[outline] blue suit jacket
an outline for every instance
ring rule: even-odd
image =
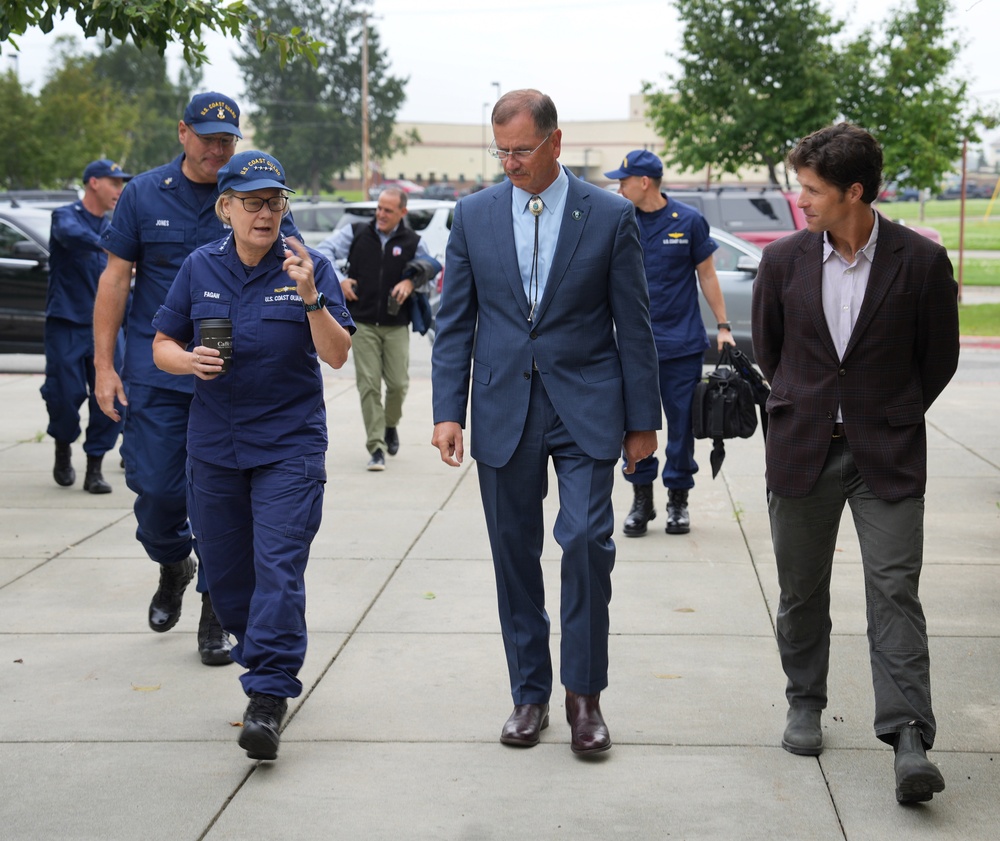
[[[564,217],[543,297],[531,322],[515,250],[509,181],[462,199],[457,205],[446,254],[444,288],[432,358],[434,422],[455,421],[465,427],[471,366],[472,388],[471,456],[495,468],[507,463],[520,440],[528,409],[534,360],[552,405],[580,448],[595,460],[620,457],[624,432],[659,429],[661,425],[657,358],[648,314],[648,293],[633,206],[622,198],[580,181],[569,172],[569,186]]]

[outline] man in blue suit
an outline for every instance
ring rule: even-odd
[[[501,733],[501,743],[532,747],[547,724],[553,676],[540,560],[544,533],[542,503],[547,491],[548,459],[552,458],[559,487],[560,508],[553,535],[562,548],[560,678],[566,689],[566,713],[575,754],[588,755],[609,749],[611,740],[599,706],[600,692],[608,685],[609,581],[615,558],[611,496],[616,463],[624,448],[630,474],[637,461],[655,452],[661,420],[656,353],[649,320],[648,295],[633,205],[578,180],[558,163],[562,139],[553,100],[534,89],[506,93],[494,106],[492,154],[502,162],[508,181],[462,199],[457,205],[446,255],[447,277],[433,351],[434,444],[447,464],[459,467],[464,457],[463,429],[472,379],[472,445],[494,561],[500,618],[515,708]]]

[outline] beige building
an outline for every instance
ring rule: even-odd
[[[484,108],[483,121],[480,125],[432,123],[399,123],[397,127],[400,134],[416,131],[421,141],[385,160],[372,163],[373,179],[408,179],[423,185],[446,181],[459,187],[482,182],[491,182],[502,173],[500,163],[487,154],[487,149],[492,139],[488,110]],[[644,97],[638,93],[629,98],[629,119],[604,121],[559,122],[563,133],[560,161],[580,177],[597,184],[608,183],[603,173],[617,168],[626,152],[635,149],[649,149],[662,157],[663,144],[645,118]],[[761,185],[768,183],[766,170],[745,171],[742,179],[732,175],[717,176],[708,170],[682,173],[668,168],[663,175],[666,185],[744,184]],[[337,187],[357,189],[360,173],[356,171]]]

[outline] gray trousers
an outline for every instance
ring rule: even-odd
[[[937,728],[931,706],[928,646],[924,614],[917,594],[922,563],[924,498],[889,502],[875,497],[861,477],[845,438],[834,439],[817,483],[805,498],[787,498],[769,491],[769,514],[781,596],[776,620],[778,651],[788,680],[786,694],[789,705],[819,710],[826,707],[831,626],[830,585],[837,536],[845,501],[851,508],[860,545],[865,582],[868,634],[875,703],[874,727],[877,738],[894,745],[896,733],[908,722],[917,721],[926,747],[932,747]]]

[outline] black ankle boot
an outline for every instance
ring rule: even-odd
[[[248,758],[260,760],[276,760],[280,739],[280,727],[287,710],[287,699],[265,694],[250,692],[249,703],[245,712],[243,726],[239,739],[239,746],[246,750]]]
[[[657,516],[653,504],[653,485],[651,484],[634,485],[634,497],[632,507],[624,522],[623,533],[627,536],[632,537],[644,535],[647,531],[647,523]]]
[[[898,803],[909,803],[930,801],[935,793],[943,791],[945,787],[943,776],[937,766],[927,759],[921,731],[914,721],[902,727],[896,737],[894,768],[896,781],[896,798]]]
[[[71,486],[75,483],[76,474],[71,462],[71,445],[67,442],[56,441],[55,446],[55,462],[53,470],[53,476],[57,484],[66,487]]]
[[[149,608],[149,624],[151,629],[157,632],[166,632],[175,626],[180,617],[184,590],[195,575],[197,564],[193,557],[189,557],[180,562],[169,564],[161,564],[159,586],[152,599]]]
[[[670,534],[684,534],[690,532],[690,520],[688,510],[688,493],[686,489],[680,490],[668,489],[667,519],[666,532]]]
[[[104,494],[112,492],[112,488],[102,475],[102,464],[103,456],[88,456],[87,461],[87,467],[83,487],[84,490],[92,494]]]
[[[229,634],[222,627],[214,611],[209,593],[202,593],[202,610],[197,637],[200,656],[203,664],[215,666],[229,664],[233,662],[230,656],[232,645]]]

